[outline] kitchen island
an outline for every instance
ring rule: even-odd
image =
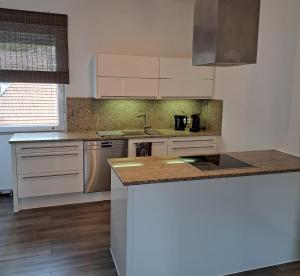
[[[157,157],[114,159],[109,161],[112,169],[111,216],[111,251],[120,276],[166,276],[223,275],[292,261],[300,259],[300,158],[277,151],[264,151],[229,153],[229,155],[250,165],[251,167],[211,170],[200,170],[178,157]]]

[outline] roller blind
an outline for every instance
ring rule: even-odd
[[[11,82],[48,83],[65,84],[69,83],[68,39],[67,15],[25,11],[6,9],[0,9],[0,82]]]

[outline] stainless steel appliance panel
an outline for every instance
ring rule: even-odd
[[[128,142],[125,140],[111,140],[109,141],[89,141],[84,143],[84,177],[85,193],[97,192],[110,190],[111,174],[110,167],[106,159],[115,158],[127,157],[128,146]]]

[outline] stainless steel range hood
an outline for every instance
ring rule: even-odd
[[[229,66],[247,64],[255,64],[257,60],[258,32],[259,28],[260,4],[260,0],[195,0],[194,23],[193,56],[193,65],[212,65]]]

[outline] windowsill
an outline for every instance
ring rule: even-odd
[[[12,129],[8,130],[2,129],[0,127],[0,135],[9,135],[17,133],[26,133],[43,132],[63,132],[67,129],[64,128],[48,129]]]

